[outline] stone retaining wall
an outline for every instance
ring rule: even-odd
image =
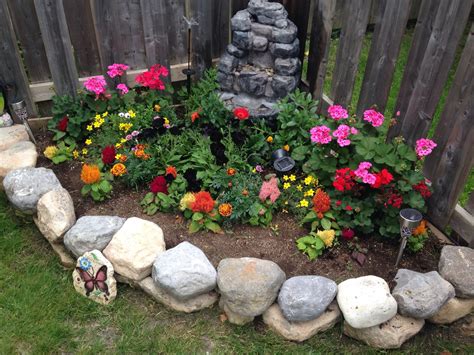
[[[391,292],[385,280],[372,275],[346,280],[338,284],[324,277],[313,275],[298,276],[288,279],[279,266],[271,261],[252,258],[230,258],[221,260],[216,270],[202,251],[187,241],[167,250],[161,228],[152,222],[135,217],[126,219],[114,216],[84,216],[76,221],[73,202],[51,169],[27,167],[10,171],[4,178],[3,186],[9,200],[17,209],[32,215],[37,226],[59,256],[63,265],[73,268],[73,285],[80,294],[102,304],[110,304],[117,295],[116,281],[134,285],[164,305],[180,312],[190,313],[219,304],[230,323],[245,324],[261,315],[265,323],[274,331],[289,340],[300,342],[328,329],[342,320],[344,334],[376,348],[399,348],[404,342],[418,333],[427,321],[437,324],[449,324],[471,313],[474,309],[474,250],[466,247],[446,246],[442,250],[438,271],[422,273],[400,268],[395,278],[396,285]]]

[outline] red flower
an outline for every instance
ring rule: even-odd
[[[353,209],[350,205],[347,205],[345,208],[345,210],[350,211],[354,210]]]
[[[393,179],[393,175],[386,169],[382,169],[377,175],[376,173],[376,180],[374,184],[371,186],[374,188],[379,188],[382,186],[389,184]]]
[[[166,169],[165,175],[171,175],[175,180],[177,176],[177,173],[176,168],[172,166],[168,166]]]
[[[342,192],[351,190],[355,184],[355,173],[349,168],[344,168],[336,170],[336,174],[335,179],[333,183],[334,188],[337,190]]]
[[[417,184],[412,186],[412,187],[414,190],[419,192],[424,199],[426,199],[430,197],[432,193],[428,185],[423,181],[421,181],[421,182]]]
[[[325,212],[329,211],[330,207],[330,203],[331,203],[329,195],[321,189],[317,189],[315,194],[314,194],[312,202],[313,202],[313,208],[317,215],[319,219],[322,219]]]
[[[351,240],[355,235],[354,231],[352,229],[346,228],[341,231],[341,236],[346,240]]]
[[[160,192],[166,194],[168,194],[168,189],[166,179],[162,176],[158,176],[151,182],[150,187],[151,192],[155,193],[155,194]]]
[[[249,112],[246,108],[240,107],[239,108],[235,108],[233,112],[235,117],[240,120],[242,121],[248,119],[249,117]]]
[[[193,212],[197,212],[210,213],[214,208],[215,202],[208,191],[202,191],[198,192],[195,196],[195,201],[192,203],[191,208]]]
[[[115,159],[116,151],[114,147],[115,146],[106,146],[102,151],[102,160],[104,164],[111,164],[115,162]]]
[[[196,111],[191,114],[191,120],[193,124],[196,120],[197,119],[201,116],[200,115],[198,111]]]
[[[337,200],[335,204],[336,204],[337,208],[338,207],[342,204],[342,201],[341,200]]]
[[[399,193],[395,191],[396,192],[391,191],[387,197],[387,201],[384,204],[385,207],[388,207],[390,205],[396,208],[401,208],[401,206],[403,202],[403,198]]]
[[[164,90],[165,86],[162,80],[162,77],[167,77],[169,73],[168,69],[158,64],[154,64],[149,70],[144,72],[136,77],[135,81],[145,87],[155,90]]]
[[[68,116],[64,116],[58,123],[57,128],[59,131],[66,132],[68,125],[68,120],[69,122]]]

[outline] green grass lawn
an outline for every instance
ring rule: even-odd
[[[117,299],[109,306],[98,305],[76,293],[72,285],[71,271],[62,268],[45,240],[28,218],[17,217],[4,196],[0,191],[0,229],[2,233],[0,240],[0,354],[20,353],[25,354],[60,353],[123,353],[283,353],[301,353],[332,354],[353,353],[368,354],[377,352],[370,348],[341,335],[340,325],[301,344],[286,341],[275,335],[260,322],[240,327],[219,321],[219,311],[217,307],[190,315],[176,313],[155,302],[143,293],[124,285],[119,285]],[[455,353],[473,353],[474,347],[457,338],[458,331],[449,327],[437,328],[430,325],[405,345],[402,350],[393,353],[438,353],[445,350]]]

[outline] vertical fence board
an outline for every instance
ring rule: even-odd
[[[91,9],[89,0],[63,0],[64,9],[72,45],[74,49],[74,55],[79,76],[89,76],[101,73],[102,67],[100,61],[99,53]]]
[[[467,211],[472,215],[474,215],[474,191],[471,191],[469,198],[465,206],[466,211]]]
[[[248,8],[247,7],[249,0],[232,0],[232,11],[231,16],[235,15],[235,13],[246,8]]]
[[[144,39],[147,61],[147,66],[151,66],[158,63],[163,65],[169,68],[169,50],[167,28],[166,0],[156,0],[151,2],[148,0],[141,0],[141,7],[143,23]]]
[[[36,82],[49,81],[51,77],[45,50],[44,45],[41,38],[41,34],[36,13],[34,6],[33,0],[7,0],[10,11],[13,25],[16,33],[16,37],[20,44],[24,62],[28,72],[28,77],[31,82]]]
[[[212,28],[212,54],[213,58],[217,58],[221,56],[224,52],[229,42],[230,18],[230,0],[212,0],[212,13],[213,11],[212,19],[213,23]]]
[[[403,135],[409,144],[413,144],[417,139],[426,135],[428,131],[451,66],[455,56],[456,49],[466,24],[472,4],[472,0],[441,0],[436,17],[433,23],[433,29],[430,35],[422,60],[417,63],[411,63],[414,67],[419,64],[419,70],[413,85],[413,89],[408,100],[401,102],[397,108],[401,113],[399,123],[390,130],[389,137]],[[418,45],[414,41],[413,46]],[[407,80],[413,81],[412,77]]]
[[[384,0],[380,0],[377,19],[364,77],[356,113],[360,116],[365,109],[375,104],[381,112],[384,112],[392,81],[393,74],[401,43],[410,11],[410,6],[411,0],[400,0],[396,1]]]
[[[14,100],[25,99],[27,104],[27,108],[30,115],[35,115],[37,111],[30,94],[28,80],[22,64],[20,54],[18,50],[16,39],[11,19],[6,0],[0,0],[0,64],[0,81],[6,84],[15,85],[16,91],[16,97],[10,97],[6,99]]]
[[[310,50],[308,62],[308,75],[309,87],[314,99],[319,101],[321,106],[323,87],[329,51],[333,17],[335,12],[336,0],[317,0],[314,7],[314,12],[312,26],[310,45]]]
[[[285,7],[288,12],[290,20],[295,23],[298,29],[298,37],[300,44],[300,53],[299,57],[303,62],[306,46],[307,34],[308,30],[308,26],[310,11],[311,0],[282,0],[281,2]]]
[[[133,69],[140,69],[146,67],[146,55],[145,51],[143,27],[141,15],[140,0],[93,0],[92,4],[94,19],[99,46],[99,52],[104,70],[108,65],[118,62],[128,64]]]
[[[193,54],[192,63],[193,61],[193,67],[196,71],[196,79],[200,78],[206,68],[210,67],[212,64],[212,48],[211,44],[212,40],[212,2],[208,0],[193,0],[191,3],[191,12],[192,16],[199,24],[193,28],[192,36]]]
[[[183,16],[185,16],[185,0],[165,0],[166,8],[167,20],[166,24],[168,33],[169,53],[169,58],[170,64],[177,64],[187,62],[187,28]]]
[[[342,26],[339,46],[337,52],[335,68],[332,81],[331,96],[334,102],[345,106],[349,105],[351,101],[353,88],[359,63],[360,54],[367,27],[371,5],[371,0],[348,0],[344,2],[342,16]]]
[[[433,224],[442,229],[447,225],[458,200],[459,195],[463,188],[474,162],[474,36],[474,25],[473,25],[459,63],[453,84],[448,95],[445,106],[433,138],[438,145],[431,155],[427,157],[425,164],[425,175],[433,181],[434,192],[429,201],[429,216]]]

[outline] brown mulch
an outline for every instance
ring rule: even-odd
[[[172,247],[183,241],[188,241],[202,249],[215,267],[223,258],[236,257],[255,257],[274,261],[286,272],[287,277],[310,274],[325,276],[338,282],[348,278],[366,275],[376,275],[390,282],[398,271],[394,266],[398,251],[399,244],[379,237],[369,236],[359,236],[358,247],[367,250],[365,262],[361,265],[351,256],[355,249],[342,239],[339,245],[331,249],[315,261],[309,261],[306,256],[297,250],[295,240],[308,232],[289,215],[280,213],[274,220],[271,228],[264,228],[240,225],[222,235],[207,233],[188,234],[187,223],[181,215],[158,213],[152,217],[143,214],[139,203],[147,191],[134,191],[124,186],[115,186],[112,199],[97,204],[89,198],[83,198],[80,192],[82,185],[80,178],[81,165],[76,162],[71,162],[55,165],[40,154],[37,165],[53,169],[62,184],[70,193],[74,201],[77,217],[88,215],[116,215],[122,217],[138,217],[155,222],[163,229],[167,247]],[[432,235],[421,252],[414,254],[406,250],[399,267],[424,272],[436,270],[442,244]],[[52,142],[44,135],[39,138],[39,153]]]

